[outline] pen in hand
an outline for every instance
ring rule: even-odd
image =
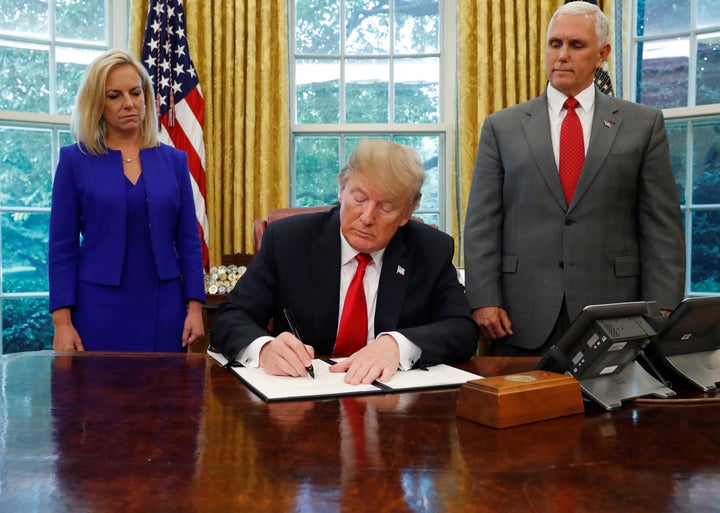
[[[284,308],[283,312],[289,328],[291,332],[298,340],[302,341],[293,315],[290,309]],[[315,380],[314,369],[312,363],[306,368],[309,375]]]

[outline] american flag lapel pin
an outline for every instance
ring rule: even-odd
[[[406,275],[405,274],[405,270],[402,266],[398,265],[397,268],[396,273],[402,276]]]
[[[607,128],[611,128],[612,126],[612,122],[608,120],[604,120],[604,126]]]

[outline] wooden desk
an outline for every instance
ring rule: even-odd
[[[679,406],[632,403],[613,413],[588,404],[587,413],[498,431],[455,417],[457,390],[431,391],[338,400],[263,403],[230,373],[202,354],[158,355],[89,354],[65,356],[44,352],[0,356],[0,512],[297,512],[554,512],[716,512],[720,501],[720,410],[718,404]],[[518,360],[482,358],[468,364],[474,368],[518,371]],[[366,430],[360,441],[354,441],[354,419]],[[365,414],[350,413],[352,406],[365,408]]]

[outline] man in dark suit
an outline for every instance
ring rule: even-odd
[[[270,374],[304,376],[313,356],[340,354],[336,341],[347,292],[358,265],[356,255],[363,254],[372,257],[365,274],[363,286],[367,307],[367,329],[360,335],[362,347],[329,370],[346,373],[345,382],[356,384],[389,379],[398,369],[405,370],[418,365],[460,361],[473,356],[477,346],[478,331],[452,261],[454,246],[451,236],[410,218],[421,198],[420,191],[425,175],[419,156],[411,148],[380,140],[365,140],[360,142],[339,174],[339,205],[326,212],[296,215],[268,224],[259,253],[217,312],[211,332],[213,346],[231,360],[237,360],[246,366],[260,366]],[[284,316],[286,308],[293,312],[302,342],[291,334]]]
[[[487,116],[482,129],[468,205],[465,229],[466,292],[483,335],[495,342],[498,355],[540,355],[564,333],[585,305],[640,300],[657,301],[661,309],[672,310],[684,295],[685,259],[683,227],[662,113],[655,109],[608,97],[593,84],[594,72],[609,56],[608,20],[597,6],[586,2],[569,2],[555,12],[547,32],[546,69],[549,85],[541,97]],[[579,178],[573,191],[567,195],[561,183],[561,127],[569,109],[564,103],[571,97],[580,102],[576,109],[582,130],[579,148]]]

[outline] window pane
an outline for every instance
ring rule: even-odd
[[[48,7],[47,2],[43,2],[37,1],[31,2],[16,0],[0,0],[0,30],[12,32],[18,35],[25,34],[30,34],[48,37],[49,33],[48,26]]]
[[[676,38],[642,43],[638,43],[638,53],[641,57],[637,71],[637,102],[660,108],[667,108],[687,106],[687,97],[689,70],[689,40],[685,38]]]
[[[416,0],[402,10],[396,4],[395,23],[395,54],[435,53],[439,51],[439,25],[440,21],[439,10],[439,2],[435,0]]]
[[[327,55],[340,53],[340,27],[339,2],[332,0],[296,0],[296,28],[295,37],[296,52],[300,54],[308,54]]]
[[[418,152],[422,161],[426,176],[425,182],[422,189],[422,197],[418,210],[433,210],[437,211],[440,207],[440,188],[439,184],[440,180],[438,163],[440,156],[440,136],[417,135],[419,136],[408,135],[394,137],[394,142],[412,147]]]
[[[332,59],[323,60],[311,59],[297,59],[296,64],[296,122],[301,124],[312,123],[338,123],[340,119],[340,61]]]
[[[87,67],[93,59],[99,55],[101,51],[77,49],[58,46],[56,54],[57,67],[56,72],[56,85],[57,107],[58,114],[71,114],[77,92],[81,82],[82,77]]]
[[[395,88],[395,123],[439,123],[439,58],[424,58],[422,59],[395,59],[395,72],[394,76]]]
[[[716,25],[720,25],[720,0],[698,0],[697,13],[697,26],[701,28]]]
[[[671,164],[673,169],[676,183],[681,204],[685,204],[685,188],[687,172],[687,122],[676,123],[666,123],[666,130],[669,140]]]
[[[3,353],[12,353],[24,351],[31,351],[52,349],[53,326],[51,316],[48,312],[48,298],[3,298],[2,303],[2,345]]]
[[[709,122],[696,122],[693,131],[693,179],[693,203],[698,204],[720,204],[720,119]]]
[[[0,215],[2,234],[2,292],[40,292],[49,290],[47,261],[49,222],[49,213],[6,213]]]
[[[60,147],[70,145],[74,143],[74,141],[70,132],[68,131],[60,131],[59,134],[60,143]]]
[[[691,285],[690,290],[694,292],[720,292],[720,278],[717,271],[720,267],[720,255],[717,250],[720,246],[720,211],[702,211],[692,213]]]
[[[720,33],[716,33],[698,37],[698,48],[696,61],[697,71],[697,96],[696,105],[702,105],[716,103],[720,103]]]
[[[651,35],[682,31],[686,31],[690,29],[690,15],[691,11],[690,0],[638,0],[637,35]]]
[[[346,122],[351,123],[387,123],[389,119],[389,59],[347,59],[346,64]]]
[[[15,128],[0,128],[0,205],[4,207],[50,207],[52,170],[51,147],[51,132],[47,130],[34,130]]]
[[[337,202],[338,186],[335,178],[340,169],[340,138],[336,136],[297,136],[295,140],[295,189],[296,206],[328,205]]]
[[[56,23],[55,27],[57,38],[102,42],[106,40],[105,31],[105,0],[77,0],[70,2],[56,0]]]
[[[343,150],[344,150],[341,162],[344,164],[346,163],[350,155],[359,142],[364,139],[376,139],[388,141],[390,140],[390,136],[386,135],[363,134],[362,136],[346,136],[343,140]]]
[[[35,45],[23,48],[12,46],[6,41],[0,41],[0,61],[2,65],[0,69],[0,82],[3,86],[0,90],[0,110],[12,110],[30,112],[49,112],[49,56],[48,49]]]
[[[389,7],[387,1],[383,0],[376,1],[364,0],[346,0],[346,44],[345,53],[350,54],[386,54],[390,53],[389,42]]]

